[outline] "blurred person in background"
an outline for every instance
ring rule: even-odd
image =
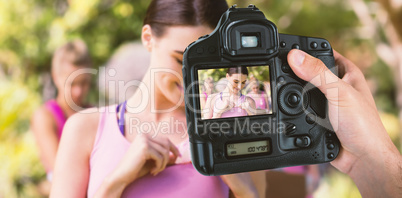
[[[76,114],[69,119],[64,130],[59,149],[55,169],[54,180],[52,184],[51,197],[194,197],[229,197],[229,192],[236,197],[264,197],[265,175],[258,172],[236,174],[220,176],[203,176],[194,169],[189,156],[189,143],[187,131],[181,68],[184,50],[190,43],[201,36],[212,32],[222,15],[228,8],[226,1],[222,0],[155,0],[149,5],[142,30],[142,43],[151,54],[149,67],[138,90],[126,102],[97,109],[92,109]],[[169,124],[168,130],[163,132],[157,128],[165,124]],[[153,126],[147,129],[142,125]],[[178,123],[179,127],[175,127],[173,123]],[[144,108],[134,111],[139,106]],[[151,97],[155,99],[151,105]],[[144,100],[144,96],[150,98]]]
[[[250,80],[250,85],[251,89],[250,90],[247,94],[247,96],[252,98],[255,102],[256,106],[257,114],[266,114],[271,112],[271,106],[269,102],[267,93],[265,91],[261,91],[260,88],[260,84],[258,80],[256,79],[251,81]]]
[[[51,68],[51,73],[53,81],[57,89],[57,95],[55,99],[52,99],[46,102],[34,113],[31,119],[31,128],[33,132],[39,149],[41,161],[47,173],[47,179],[51,181],[58,147],[64,125],[69,117],[78,111],[78,110],[72,108],[67,101],[66,97],[70,97],[75,104],[80,107],[89,107],[85,103],[85,99],[89,91],[91,82],[91,75],[86,73],[85,74],[81,74],[74,78],[68,78],[72,73],[84,68],[92,68],[92,61],[86,45],[82,40],[75,40],[67,43],[56,50],[53,56]]]
[[[131,82],[141,81],[147,70],[149,65],[150,57],[150,53],[143,47],[142,43],[138,41],[133,42],[125,43],[116,50],[108,61],[105,65],[105,69],[100,69],[99,71],[98,82],[100,94],[105,97],[105,101],[104,105],[102,100],[98,101],[100,106],[105,106],[105,104],[109,104],[122,103],[135,92],[138,86]],[[119,83],[125,84],[123,89],[119,88]],[[133,72],[133,68],[135,68],[135,72]],[[118,83],[112,84],[115,82],[120,82]]]
[[[200,96],[200,103],[201,109],[203,109],[209,96],[212,94],[213,94],[214,88],[214,81],[212,77],[209,77],[204,80],[202,88],[202,92]]]

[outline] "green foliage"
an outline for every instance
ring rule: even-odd
[[[71,39],[80,38],[87,43],[96,66],[104,64],[116,48],[123,43],[140,38],[142,22],[149,1],[110,0],[106,1],[96,0],[88,0],[84,1],[78,0],[36,0],[32,1],[14,0],[0,0],[0,118],[0,182],[0,197],[36,197],[40,196],[36,187],[39,181],[44,179],[45,174],[42,166],[38,158],[38,153],[31,133],[27,132],[29,128],[29,121],[34,109],[40,105],[41,99],[37,91],[41,89],[39,78],[40,73],[50,71],[50,62],[53,51],[59,46]],[[91,95],[96,95],[96,90]]]
[[[98,0],[88,0],[84,1],[76,0],[65,1],[61,0],[55,1],[51,0],[31,1],[15,0],[11,1],[5,0],[0,0],[0,64],[5,70],[6,74],[18,79],[22,79],[28,76],[38,75],[41,72],[50,70],[50,61],[52,53],[57,47],[71,39],[80,38],[87,42],[93,56],[96,65],[104,64],[116,48],[123,43],[139,38],[142,26],[142,21],[149,1],[143,0],[139,1],[117,0],[104,1]]]
[[[4,140],[0,141],[0,161],[2,162],[0,165],[0,197],[41,197],[37,187],[40,181],[45,178],[45,172],[39,160],[38,153],[32,133],[26,133],[16,138],[10,138],[5,141]]]
[[[0,197],[40,197],[36,185],[44,178],[45,174],[42,166],[39,160],[38,154],[32,133],[27,133],[29,130],[29,121],[34,109],[38,107],[40,103],[40,98],[38,94],[22,83],[8,81],[4,79],[0,79],[0,140]]]
[[[32,114],[34,109],[37,108],[40,103],[40,98],[39,94],[33,91],[27,86],[21,83],[7,81],[3,79],[4,80],[0,80],[0,110],[0,141],[4,141],[9,138],[14,137],[18,137],[22,133],[26,132],[29,128],[29,119]]]
[[[382,61],[378,60],[376,64],[375,64],[366,71],[366,76],[371,79],[375,81],[377,86],[376,88],[376,92],[374,96],[376,103],[382,111],[388,112],[392,113],[396,115],[398,113],[398,109],[396,109],[396,100],[389,100],[396,97],[396,88],[391,69]]]
[[[361,197],[360,193],[353,181],[349,176],[338,171],[333,168],[330,168],[330,169],[324,176],[321,182],[319,189],[314,193],[314,197],[319,197],[319,198],[323,197],[330,198],[354,198]]]

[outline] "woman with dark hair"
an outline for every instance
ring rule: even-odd
[[[229,189],[235,197],[258,197],[257,187],[253,183],[260,184],[264,189],[264,174],[252,173],[245,173],[220,176],[203,176],[194,169],[188,154],[188,141],[181,68],[182,64],[183,52],[187,45],[201,36],[212,32],[217,24],[221,14],[227,10],[227,3],[223,0],[153,0],[149,6],[142,30],[141,38],[144,46],[151,54],[150,66],[141,83],[138,90],[124,103],[96,109],[90,109],[72,116],[67,122],[63,132],[56,162],[51,197],[189,197],[228,197]],[[259,179],[258,183],[252,180]]]
[[[251,98],[242,94],[241,92],[245,85],[247,80],[248,74],[247,68],[243,66],[235,67],[228,68],[226,75],[227,83],[226,88],[222,92],[215,94],[211,95],[211,97],[208,97],[205,107],[202,112],[203,116],[203,119],[233,117],[252,115],[256,114],[256,109],[254,100]]]

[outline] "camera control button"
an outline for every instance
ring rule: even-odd
[[[332,159],[336,156],[332,153],[328,153],[327,157],[329,158],[327,159]]]
[[[285,78],[283,77],[279,77],[278,80],[279,83],[284,83],[285,82]]]
[[[319,45],[315,42],[311,42],[310,46],[312,49],[316,49],[318,46]]]
[[[330,143],[331,144],[327,144],[327,148],[330,150],[334,149],[335,148],[334,144]]]
[[[280,43],[280,47],[285,48],[286,47],[286,43],[283,41],[281,42]]]
[[[298,44],[294,44],[293,46],[292,44],[292,49],[300,49],[300,46]]]
[[[294,123],[287,123],[289,122],[285,123],[285,131],[284,131],[286,136],[292,135],[296,133],[296,125],[292,124]]]
[[[328,43],[324,42],[322,42],[321,45],[322,48],[327,48],[328,47]]]
[[[309,124],[314,124],[316,119],[316,115],[312,113],[310,113],[306,115],[306,122]]]
[[[299,147],[304,148],[309,146],[311,142],[310,138],[307,136],[302,136],[295,139],[295,146]]]
[[[287,65],[283,65],[282,64],[281,69],[284,73],[289,73],[291,70],[289,66]]]
[[[326,135],[327,138],[333,138],[333,134],[331,132],[327,132]]]
[[[288,84],[281,88],[279,92],[278,103],[281,111],[288,115],[297,115],[303,112],[303,110],[307,109],[308,103],[308,94],[305,92],[303,92],[303,88],[301,85],[292,83],[293,84]]]
[[[300,100],[300,96],[296,93],[291,93],[290,95],[289,93],[288,100],[288,104],[293,107],[297,106],[299,104]]]

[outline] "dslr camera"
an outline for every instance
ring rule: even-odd
[[[267,19],[261,11],[252,4],[246,8],[238,8],[234,5],[223,14],[216,28],[211,34],[203,36],[188,46],[185,50],[182,69],[184,82],[186,117],[193,165],[202,175],[219,175],[301,165],[315,164],[329,162],[336,158],[340,149],[340,144],[329,121],[327,100],[320,90],[309,83],[298,78],[292,71],[287,62],[287,53],[293,49],[300,49],[321,60],[331,70],[335,66],[332,48],[326,39],[283,34],[279,34],[276,25]]]

